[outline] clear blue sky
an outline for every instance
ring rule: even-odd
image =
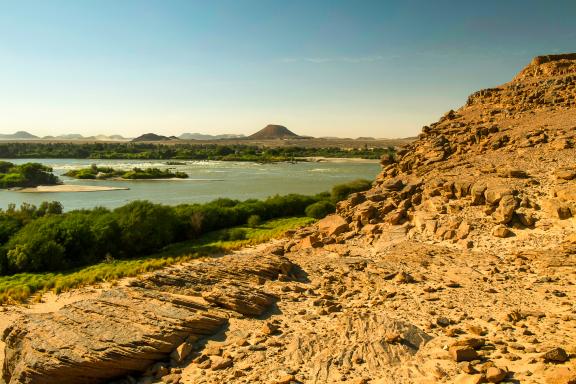
[[[137,135],[146,132],[177,134],[184,132],[225,133],[251,133],[269,123],[283,124],[301,135],[352,137],[363,136],[398,137],[417,134],[422,126],[436,120],[444,111],[461,106],[470,92],[509,81],[534,55],[576,51],[576,0],[495,0],[473,1],[421,0],[47,0],[0,0],[0,133],[24,130],[40,135],[68,133]]]

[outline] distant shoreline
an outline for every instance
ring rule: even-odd
[[[63,184],[65,185],[36,186],[38,187],[26,188],[14,190],[14,191],[26,193],[43,193],[66,192],[101,192],[105,191],[126,190],[130,189],[126,187],[111,187],[99,186],[77,185]]]
[[[312,162],[319,162],[342,163],[347,162],[360,163],[372,163],[377,164],[381,161],[378,159],[374,159],[352,158],[343,158],[323,157],[320,156],[316,157],[304,157],[305,161]]]

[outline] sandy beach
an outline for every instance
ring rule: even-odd
[[[312,162],[319,162],[342,163],[348,163],[346,162],[353,163],[378,163],[381,161],[378,159],[373,159],[351,158],[334,158],[324,157],[318,156],[320,157],[307,157],[303,158],[307,161]]]
[[[77,185],[53,185],[49,186],[40,186],[32,188],[23,188],[17,192],[34,193],[42,193],[65,192],[100,192],[104,191],[125,190],[129,190],[129,188],[123,187],[113,187],[99,186]]]

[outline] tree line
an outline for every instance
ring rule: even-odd
[[[194,239],[207,232],[247,224],[255,225],[261,221],[282,217],[308,216],[319,218],[334,211],[336,202],[355,192],[368,189],[371,183],[366,180],[358,180],[353,182],[336,186],[331,191],[311,196],[293,194],[282,196],[277,195],[263,200],[252,199],[243,201],[221,198],[205,204],[182,204],[175,206],[168,206],[147,201],[136,201],[112,210],[103,207],[65,212],[59,202],[43,203],[39,207],[29,204],[22,204],[19,209],[14,205],[0,211],[0,276],[23,272],[59,271],[100,262],[109,259],[128,259],[153,253],[172,243]]]
[[[379,159],[385,154],[393,150],[392,148],[371,148],[367,147],[346,149],[337,147],[319,148],[295,147],[283,147],[271,148],[242,144],[227,145],[215,144],[174,144],[124,143],[0,143],[0,158],[63,158],[86,159],[136,159],[151,160],[155,159],[241,161],[260,161],[264,162],[287,161],[305,157],[331,157]]]

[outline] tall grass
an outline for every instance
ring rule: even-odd
[[[255,228],[244,226],[220,230],[208,233],[196,240],[173,244],[167,247],[160,253],[142,258],[126,260],[115,260],[61,273],[25,273],[0,277],[0,304],[23,302],[35,294],[46,292],[51,290],[57,294],[78,287],[106,282],[112,282],[120,278],[134,276],[199,257],[221,254],[246,246],[258,244],[283,235],[289,230],[294,229],[311,223],[315,220],[307,217],[295,217],[270,220]],[[226,240],[233,231],[241,231],[244,238],[233,240]]]

